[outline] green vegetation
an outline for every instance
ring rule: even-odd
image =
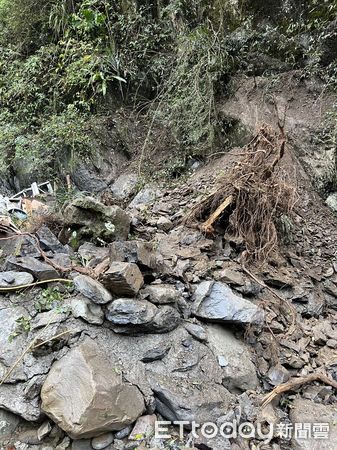
[[[35,309],[39,312],[45,311],[49,311],[53,309],[57,310],[61,308],[64,300],[64,294],[60,292],[59,288],[55,287],[48,287],[42,291],[37,300],[35,304]]]
[[[21,316],[15,320],[16,325],[14,330],[11,333],[8,338],[9,342],[11,342],[17,337],[23,334],[28,334],[31,329],[31,317]]]
[[[156,135],[152,133],[153,128],[164,130],[166,142],[181,155],[203,154],[218,144],[223,136],[223,125],[218,118],[216,106],[218,96],[227,93],[230,76],[238,71],[256,74],[256,62],[263,53],[293,67],[304,67],[306,71],[324,76],[328,85],[335,85],[337,80],[337,63],[329,56],[327,48],[333,29],[329,30],[329,24],[337,15],[337,2],[312,0],[305,2],[295,1],[289,9],[280,7],[284,2],[275,0],[274,16],[262,23],[257,19],[267,13],[261,0],[157,0],[0,0],[0,172],[20,170],[23,161],[27,170],[38,175],[43,167],[43,177],[60,175],[80,157],[90,157],[102,144],[94,130],[96,117],[112,115],[119,107],[137,112],[149,131],[144,147],[151,141],[155,147]]]

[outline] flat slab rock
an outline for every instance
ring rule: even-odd
[[[234,323],[238,324],[247,325],[251,324],[262,325],[264,318],[264,314],[263,310],[253,303],[235,294],[230,287],[223,283],[211,281],[204,281],[198,285],[194,295],[193,314],[197,317],[206,320],[218,322]]]
[[[116,364],[100,352],[100,348],[92,340],[88,339],[77,347],[73,348],[62,358],[53,365],[41,389],[42,410],[72,438],[78,439],[95,437],[107,431],[120,430],[132,423],[144,412],[145,406],[143,397],[137,387],[123,382],[121,373],[116,372]]]
[[[18,258],[11,256],[6,259],[5,270],[10,270],[23,272],[27,272],[34,276],[37,280],[42,281],[46,281],[44,280],[59,278],[58,272],[51,266],[46,263],[39,260],[33,257],[27,256]]]

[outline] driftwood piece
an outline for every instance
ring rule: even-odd
[[[288,381],[277,386],[269,393],[263,398],[262,403],[262,407],[264,407],[270,403],[278,394],[284,393],[290,390],[295,389],[306,383],[314,381],[320,381],[337,389],[337,382],[331,379],[323,373],[314,373],[303,377],[293,378]]]

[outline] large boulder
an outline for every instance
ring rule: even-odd
[[[262,325],[264,318],[264,314],[263,310],[253,303],[235,294],[230,287],[223,283],[210,281],[204,281],[197,286],[194,297],[193,312],[195,316],[201,319],[217,322],[223,322],[247,325],[252,324]]]
[[[78,239],[87,238],[89,237],[102,239],[106,242],[111,242],[116,239],[126,239],[130,230],[130,216],[118,206],[106,206],[94,198],[90,197],[78,197],[66,206],[63,212],[63,217],[67,228],[75,226]]]
[[[53,365],[41,390],[42,410],[67,433],[74,439],[94,437],[106,431],[119,430],[132,423],[144,412],[145,407],[143,397],[137,387],[123,382],[122,373],[117,373],[115,363],[101,354],[97,345],[88,340],[71,350],[62,358]]]

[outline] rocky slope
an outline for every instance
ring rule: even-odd
[[[0,448],[25,450],[108,449],[112,450],[197,448],[202,449],[331,449],[337,446],[336,418],[337,344],[337,270],[336,193],[329,192],[335,148],[321,142],[326,112],[331,110],[335,99],[318,80],[305,78],[300,71],[290,71],[274,77],[233,77],[231,95],[222,101],[219,111],[225,122],[236,124],[229,135],[231,150],[212,156],[207,161],[189,160],[188,176],[173,183],[150,183],[139,190],[140,181],[135,169],[139,161],[131,161],[127,171],[118,176],[127,159],[116,158],[103,165],[102,173],[80,165],[73,180],[80,189],[101,193],[94,198],[83,194],[67,202],[62,209],[62,230],[54,234],[55,226],[42,225],[34,234],[2,233],[0,237]],[[195,226],[184,226],[183,220],[194,205],[209,194],[240,157],[259,123],[263,121],[276,128],[284,110],[288,140],[282,168],[296,188],[297,201],[279,249],[262,265],[243,266],[242,259],[245,243],[219,228],[213,236],[206,236]],[[224,423],[261,426],[266,438],[259,433],[208,437],[190,429],[193,421],[202,424],[211,422],[220,428]],[[183,436],[179,436],[179,427],[170,426],[170,438],[155,437],[156,420],[186,421]],[[298,386],[291,384],[269,404],[262,405],[265,395],[283,383],[307,376],[312,377]],[[330,424],[329,438],[319,434],[319,425]],[[304,424],[303,433],[286,433],[296,424]],[[324,374],[326,379],[314,380],[315,374]]]

